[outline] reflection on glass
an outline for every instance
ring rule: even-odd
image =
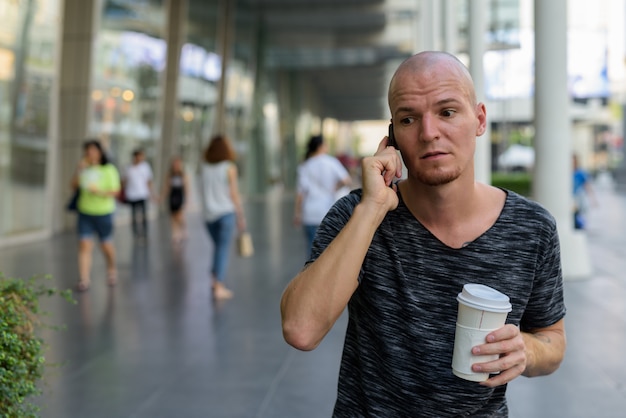
[[[156,161],[160,149],[159,142],[161,127],[162,89],[167,49],[165,39],[167,20],[163,0],[146,1],[101,2],[103,9],[97,26],[98,32],[95,38],[97,42],[94,52],[91,78],[92,82],[91,109],[88,125],[89,136],[99,138],[122,175],[131,162],[133,150],[141,148],[158,177]],[[117,209],[121,212],[128,211],[127,207],[121,206]]]
[[[43,229],[45,217],[45,177],[48,148],[48,136],[51,93],[54,78],[55,54],[59,8],[33,1],[15,2],[3,1],[0,10],[0,61],[0,195],[2,199],[0,214],[0,238]]]

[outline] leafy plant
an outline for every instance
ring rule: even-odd
[[[58,295],[64,297],[69,303],[76,303],[72,296],[71,290],[62,291],[50,286],[41,281],[42,277],[34,276],[26,280],[15,278],[7,278],[0,272],[0,417],[36,417],[39,410],[37,406],[29,402],[27,398],[42,393],[36,384],[42,379],[46,363],[43,353],[45,348],[44,341],[37,334],[38,329],[46,326],[41,320],[42,312],[40,312],[39,301],[40,297]],[[50,280],[51,276],[44,276],[43,280]]]
[[[532,177],[530,173],[492,173],[491,183],[495,186],[500,187],[514,191],[524,196],[530,197],[532,190]]]

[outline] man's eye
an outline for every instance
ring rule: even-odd
[[[408,117],[404,118],[403,117],[400,121],[400,124],[404,125],[408,125],[411,124],[414,120],[414,118]]]
[[[445,117],[449,117],[454,115],[455,111],[451,109],[446,109],[441,112],[441,115]]]

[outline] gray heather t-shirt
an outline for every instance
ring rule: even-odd
[[[555,220],[542,206],[508,190],[503,212],[491,228],[464,248],[454,249],[443,244],[417,221],[407,208],[401,197],[398,208],[388,213],[376,232],[361,269],[358,287],[348,305],[349,319],[339,377],[338,394],[334,412],[334,417],[506,417],[508,413],[505,397],[506,385],[493,389],[454,376],[451,367],[457,308],[457,296],[465,283],[480,283],[494,288],[510,297],[513,308],[506,322],[518,325],[523,330],[550,326],[565,316],[559,244]],[[311,259],[316,259],[344,226],[361,197],[361,191],[357,190],[337,202],[318,229]]]

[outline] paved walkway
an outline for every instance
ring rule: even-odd
[[[342,318],[316,351],[306,353],[293,350],[282,341],[278,300],[285,285],[303,264],[305,247],[301,232],[291,225],[293,198],[278,193],[246,203],[248,219],[257,252],[251,259],[233,258],[228,281],[236,298],[218,305],[211,300],[207,273],[210,244],[198,214],[190,215],[191,238],[180,250],[170,246],[167,219],[152,221],[148,244],[133,243],[128,227],[117,228],[116,237],[120,266],[120,284],[114,288],[106,287],[102,256],[96,255],[92,289],[77,296],[77,306],[56,298],[44,300],[43,307],[50,315],[47,322],[66,325],[66,330],[43,332],[49,346],[47,359],[61,365],[48,370],[44,396],[37,401],[43,406],[42,417],[77,418],[244,417],[319,418],[331,416],[346,317]],[[510,418],[595,418],[624,417],[626,401],[626,197],[598,184],[599,206],[593,209],[588,232],[594,275],[588,280],[568,281],[565,286],[568,314],[566,320],[569,345],[566,358],[559,371],[548,377],[532,379],[519,378],[509,386]],[[1,249],[0,268],[7,276],[22,277],[44,273],[53,275],[57,287],[68,288],[76,282],[76,239],[70,232],[39,243]]]

